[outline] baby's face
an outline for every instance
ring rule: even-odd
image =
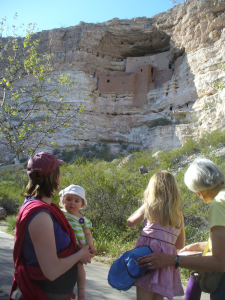
[[[84,205],[84,201],[80,196],[72,194],[66,194],[64,197],[63,201],[62,201],[67,212],[71,214],[73,214],[79,211]]]

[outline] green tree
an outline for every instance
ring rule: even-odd
[[[2,101],[0,101],[0,146],[13,154],[9,160],[3,161],[3,164],[8,164],[10,160],[15,162],[17,165],[24,154],[32,153],[39,147],[45,145],[46,141],[50,139],[52,134],[57,130],[70,126],[70,119],[79,116],[84,106],[79,105],[74,109],[75,113],[71,114],[69,109],[71,105],[66,102],[66,97],[70,91],[70,88],[73,83],[69,75],[64,74],[56,75],[52,67],[51,54],[45,53],[41,54],[40,45],[40,41],[36,32],[36,24],[30,24],[26,27],[23,25],[19,27],[13,26],[7,28],[6,23],[6,17],[0,23],[0,92],[2,96]],[[18,35],[18,31],[25,28],[24,32],[25,36],[23,38]],[[50,142],[54,145],[54,141]],[[15,21],[17,16],[15,14]]]

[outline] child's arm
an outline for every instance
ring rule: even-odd
[[[128,218],[127,223],[128,227],[132,228],[133,227],[137,226],[144,218],[145,206],[145,204],[144,204]]]
[[[184,226],[184,221],[182,221],[182,226],[181,231],[179,235],[175,244],[176,249],[182,249],[185,245],[186,238]]]
[[[88,246],[89,245],[90,252],[93,254],[97,253],[96,252],[96,251],[93,245],[93,240],[91,232],[89,228],[85,228],[83,229],[84,231],[85,236],[86,240]]]

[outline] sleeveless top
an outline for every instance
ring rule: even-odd
[[[22,252],[24,259],[24,263],[27,265],[35,266],[39,266],[32,242],[30,236],[28,229],[28,226],[34,217],[39,213],[43,211],[47,212],[51,217],[53,222],[54,229],[57,254],[61,252],[65,249],[69,247],[71,240],[67,233],[63,230],[61,226],[58,222],[53,216],[48,209],[41,209],[32,215],[32,216],[27,223],[26,227],[26,231],[23,244]],[[24,204],[30,201],[33,201],[40,198],[26,198],[24,202]]]
[[[36,265],[26,265],[24,261],[23,245],[26,251],[27,249],[23,242],[26,234],[27,234],[30,239],[27,223],[34,217],[35,213],[41,210],[47,211],[49,213],[55,218],[55,224],[60,225],[64,238],[66,233],[70,240],[68,247],[58,254],[58,258],[63,258],[74,254],[76,250],[76,241],[75,236],[71,227],[62,212],[54,203],[48,204],[38,198],[30,198],[25,200],[24,204],[20,210],[17,218],[17,222],[15,230],[15,242],[13,254],[13,258],[15,270],[10,296],[15,292],[17,292],[18,286],[25,299],[36,300],[43,299],[61,299],[70,300],[72,295],[73,289],[76,283],[77,277],[77,264],[73,265],[69,270],[54,280],[51,281],[46,278],[36,260],[36,256],[34,252],[35,262]]]

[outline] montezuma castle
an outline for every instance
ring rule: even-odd
[[[177,72],[176,71],[180,58],[176,63],[173,70],[170,62],[171,56],[170,50],[165,52],[152,55],[147,55],[143,57],[129,57],[126,59],[124,59],[125,67],[125,72],[116,72],[114,76],[106,75],[96,71],[95,77],[98,81],[98,89],[99,93],[104,93],[108,94],[113,93],[120,94],[129,93],[133,95],[132,105],[137,106],[141,106],[147,104],[147,96],[148,92],[156,89],[163,86],[163,84],[172,79],[172,75]]]
[[[68,128],[56,131],[50,138],[57,142],[57,147],[63,149],[84,144],[92,145],[97,142],[106,142],[115,152],[121,141],[132,147],[150,150],[170,149],[181,146],[188,138],[199,138],[206,132],[225,127],[225,89],[218,89],[214,86],[225,79],[225,73],[220,67],[225,65],[225,0],[187,0],[169,10],[149,18],[143,17],[120,20],[116,18],[103,23],[94,24],[81,22],[77,26],[55,29],[38,33],[40,41],[40,53],[52,53],[53,72],[56,77],[63,73],[70,75],[73,82],[70,92],[67,97],[67,102],[71,104],[69,113],[73,114],[78,103],[84,105],[83,112],[80,117],[75,118]],[[46,150],[52,151],[53,147],[50,139],[46,141]]]

